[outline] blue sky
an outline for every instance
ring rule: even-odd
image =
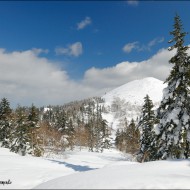
[[[117,64],[124,62],[129,62],[129,68],[135,62],[140,62],[148,60],[157,55],[160,50],[168,47],[168,41],[172,37],[168,34],[173,28],[173,18],[176,12],[180,15],[186,32],[190,32],[190,2],[186,1],[25,1],[18,1],[12,2],[0,1],[0,48],[5,49],[3,55],[11,56],[16,52],[23,52],[23,54],[28,51],[34,52],[36,49],[35,58],[40,60],[44,59],[50,65],[66,75],[66,79],[79,85],[87,84],[91,87],[96,81],[86,80],[92,77],[99,76],[98,72],[103,73],[111,68],[117,70]],[[115,87],[134,78],[126,74],[121,76],[127,79],[114,84],[105,86],[113,81],[105,83],[101,92]],[[23,95],[24,103],[35,102],[41,102],[34,99],[28,99]],[[187,36],[186,40],[189,44],[190,37]],[[9,91],[1,95],[8,95]],[[101,86],[94,88],[97,91]],[[160,74],[160,79],[165,79]],[[159,74],[153,77],[159,78]],[[12,83],[7,79],[7,83]],[[73,100],[71,99],[64,100],[66,101]],[[138,77],[137,78],[141,77],[141,73]],[[55,102],[60,103],[65,101]],[[18,99],[19,102],[23,100]]]
[[[125,60],[132,61],[138,61],[146,59],[152,55],[161,48],[168,46],[167,41],[170,39],[169,32],[172,28],[174,12],[179,13],[183,21],[186,30],[190,32],[190,24],[188,21],[190,18],[190,14],[189,10],[190,6],[190,2],[174,1],[160,1],[158,2],[140,1],[136,4],[128,4],[127,1],[74,1],[43,1],[39,2],[35,1],[28,2],[20,1],[14,2],[0,2],[0,23],[1,47],[5,48],[9,51],[18,50],[25,50],[33,48],[49,49],[49,53],[45,55],[49,58],[65,62],[62,66],[69,72],[71,77],[77,78],[82,76],[85,70],[94,66],[100,68],[108,67]],[[56,47],[66,47],[70,44],[74,44],[76,42],[82,42],[83,53],[78,56],[56,55],[54,51]],[[140,46],[147,46],[153,39],[164,40],[160,43],[156,42],[150,49],[145,49],[141,51],[133,51],[126,53],[122,51],[123,46],[129,43],[138,42]],[[82,29],[77,31],[77,23],[84,21],[86,17],[90,17],[91,23]]]

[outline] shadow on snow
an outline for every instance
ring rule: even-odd
[[[91,168],[88,166],[84,166],[71,164],[66,162],[54,160],[48,159],[47,160],[60,164],[63,164],[67,167],[72,169],[76,171],[82,172],[92,170],[97,169],[99,168]]]

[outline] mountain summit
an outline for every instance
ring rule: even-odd
[[[114,89],[103,96],[102,98],[105,100],[106,104],[111,104],[115,97],[116,99],[117,97],[126,101],[132,104],[139,105],[143,105],[144,101],[144,97],[148,94],[153,103],[157,103],[161,101],[163,93],[162,95],[162,92],[163,90],[166,86],[166,84],[163,84],[163,81],[157,79],[152,77],[149,77],[138,80],[135,80],[127,83],[119,87]]]
[[[142,106],[144,103],[144,97],[148,94],[150,98],[153,102],[155,108],[159,105],[163,95],[163,90],[167,85],[163,83],[163,81],[157,79],[152,77],[149,77],[138,80],[135,80],[127,83],[119,87],[114,89],[103,96],[102,97],[105,101],[104,106],[106,110],[107,111],[103,114],[103,118],[107,120],[110,127],[115,130],[119,127],[120,127],[122,122],[126,119],[129,121],[132,119],[136,120],[140,115],[141,113]]]

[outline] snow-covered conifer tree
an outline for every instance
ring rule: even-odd
[[[10,147],[11,133],[12,123],[11,116],[12,110],[11,110],[9,101],[5,98],[3,98],[0,103],[0,146],[2,146],[8,148]]]
[[[29,110],[29,113],[27,119],[27,124],[29,128],[29,133],[31,141],[32,149],[32,154],[36,156],[41,156],[42,152],[42,148],[40,148],[39,143],[39,135],[37,130],[39,129],[39,126],[40,128],[38,121],[39,123],[39,113],[37,108],[32,104],[32,105]]]
[[[55,118],[54,127],[59,131],[63,133],[65,133],[66,130],[67,118],[66,112],[62,109],[57,109],[59,110],[56,110],[55,114]]]
[[[101,117],[101,123],[100,121],[101,129],[101,133],[102,143],[101,148],[102,146],[102,152],[103,150],[104,149],[109,149],[111,146],[111,140],[112,140],[110,136],[110,132],[107,124],[107,121]]]
[[[27,124],[27,117],[26,113],[25,108],[19,106],[16,110],[16,114],[15,123],[14,122],[15,127],[13,135],[14,138],[11,145],[11,151],[18,153],[23,156],[24,156],[27,154],[32,154],[32,146],[30,132],[29,127]]]
[[[144,104],[142,108],[142,114],[139,121],[138,126],[141,132],[140,143],[140,149],[141,161],[148,161],[149,159],[149,152],[152,148],[150,147],[153,140],[154,134],[153,128],[156,120],[155,117],[155,115],[153,109],[154,106],[152,101],[148,95],[146,95],[144,99]]]
[[[159,107],[157,111],[157,117],[159,120],[159,124],[155,127],[156,137],[153,144],[157,149],[156,155],[153,155],[153,159],[182,158],[187,158],[189,155],[190,129],[190,96],[189,92],[190,82],[190,67],[188,62],[189,58],[187,53],[188,47],[184,45],[184,38],[187,33],[183,32],[182,23],[180,18],[177,14],[174,19],[174,30],[169,34],[173,35],[173,39],[168,42],[170,43],[174,42],[174,45],[169,48],[169,51],[175,51],[175,54],[169,61],[173,66],[169,76],[165,81],[168,85],[164,90],[163,98]]]
[[[70,118],[68,123],[67,126],[66,131],[68,138],[67,137],[68,143],[68,145],[72,151],[74,149],[75,139],[75,130],[72,119]]]

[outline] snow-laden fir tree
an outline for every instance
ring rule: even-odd
[[[32,154],[32,144],[31,140],[30,129],[27,123],[27,117],[25,108],[18,106],[15,112],[15,121],[14,126],[15,124],[13,135],[14,138],[11,145],[11,151],[12,151],[21,155],[24,156],[27,154]]]
[[[110,135],[110,131],[108,127],[107,121],[101,117],[101,123],[100,121],[101,129],[102,129],[101,132],[101,136],[102,140],[101,147],[102,148],[101,151],[103,151],[105,149],[109,149],[111,146],[111,141],[112,139]]]
[[[169,34],[173,35],[173,39],[168,42],[175,44],[169,48],[169,51],[175,51],[175,54],[169,61],[173,66],[169,76],[165,82],[169,85],[163,90],[163,98],[159,107],[157,111],[157,117],[159,120],[159,124],[155,127],[156,137],[154,141],[154,145],[157,149],[156,154],[152,155],[153,156],[153,160],[157,159],[178,158],[189,158],[190,127],[190,96],[189,92],[190,82],[190,67],[188,62],[189,58],[187,53],[188,47],[184,45],[184,38],[187,33],[183,32],[182,23],[180,18],[177,14],[174,19],[174,30]]]
[[[0,146],[7,148],[11,147],[10,146],[12,125],[12,120],[11,116],[12,110],[11,110],[9,101],[5,98],[3,98],[0,103]]]
[[[64,109],[57,109],[55,114],[55,118],[54,127],[59,131],[61,136],[60,141],[60,146],[62,147],[60,147],[62,151],[65,151],[66,147],[67,149],[68,143],[68,139],[67,130],[68,120],[67,115]]]
[[[39,125],[39,111],[32,103],[32,105],[29,109],[29,113],[27,119],[27,124],[29,128],[29,133],[31,140],[32,150],[32,154],[36,156],[41,156],[42,152],[42,147],[41,149],[39,145],[40,141],[39,134],[38,135],[38,130],[40,126]]]
[[[151,144],[153,140],[154,136],[154,133],[153,128],[156,121],[156,120],[153,108],[154,106],[152,101],[148,95],[146,95],[144,99],[144,104],[142,108],[142,114],[139,121],[138,126],[141,132],[140,141],[140,149],[139,156],[141,157],[141,161],[149,161],[149,155],[150,155],[149,151],[152,149]]]
[[[120,150],[121,152],[122,150],[122,146],[121,146],[123,141],[122,141],[121,137],[122,133],[119,128],[118,130],[117,128],[116,132],[115,143],[116,148]]]
[[[74,149],[75,139],[75,130],[73,122],[71,118],[70,117],[68,124],[67,123],[66,133],[68,137],[67,139],[68,143],[68,147],[72,150]]]
[[[66,112],[63,110],[57,110],[55,114],[55,118],[54,127],[59,131],[64,134],[66,133],[67,118]]]
[[[103,140],[102,129],[102,121],[101,110],[101,106],[99,106],[98,102],[96,105],[96,108],[94,120],[94,134],[93,134],[95,138],[95,146],[96,152],[97,152],[101,151],[102,153],[102,144]]]
[[[111,141],[110,134],[107,123],[107,121],[102,118],[102,106],[100,106],[97,102],[96,108],[94,124],[95,124],[94,131],[95,142],[95,146],[96,152],[104,152],[102,151],[106,148],[109,149],[111,145]]]

